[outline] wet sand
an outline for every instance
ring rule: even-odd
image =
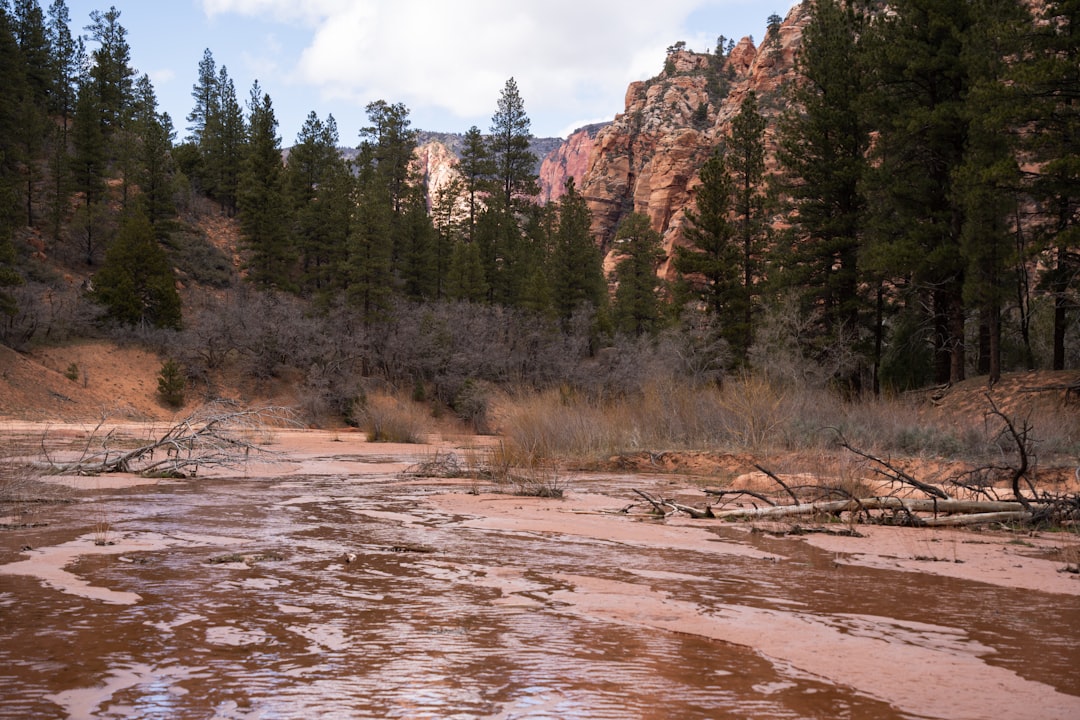
[[[633,488],[691,498],[697,488],[678,475],[566,474],[564,499],[521,498],[480,480],[403,477],[402,470],[439,452],[469,453],[484,440],[457,437],[426,446],[369,444],[357,433],[275,430],[262,440],[273,459],[186,479],[155,481],[121,475],[96,478],[55,477],[77,502],[36,510],[44,525],[0,531],[0,717],[142,718],[397,717],[526,718],[797,717],[1080,718],[1080,579],[1062,570],[1061,549],[1077,547],[1077,536],[861,526],[862,538],[816,534],[775,537],[746,524],[673,517],[663,521],[617,512],[634,501]],[[32,435],[41,427],[21,424],[16,432]]]

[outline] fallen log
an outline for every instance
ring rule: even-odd
[[[1029,522],[1033,517],[1032,513],[1020,510],[1012,512],[993,512],[955,515],[933,518],[920,518],[916,525],[922,527],[952,527],[974,525],[995,522]]]
[[[968,514],[975,513],[1015,513],[1024,511],[1022,504],[1017,502],[995,501],[945,500],[914,498],[881,497],[820,502],[796,505],[735,509],[713,512],[718,519],[760,519],[790,517],[817,514],[833,514],[860,509],[867,510],[897,510],[912,513]]]

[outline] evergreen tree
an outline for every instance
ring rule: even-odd
[[[402,288],[407,296],[417,299],[432,299],[436,297],[439,283],[436,273],[437,234],[428,214],[424,197],[419,190],[413,193],[399,222],[398,242],[400,246],[399,275]]]
[[[285,183],[293,220],[292,233],[300,253],[301,288],[307,292],[321,294],[332,289],[335,273],[344,260],[349,226],[351,187],[349,170],[337,147],[339,138],[336,121],[331,114],[324,123],[313,111],[308,116],[289,154],[285,174]]]
[[[652,228],[649,216],[639,213],[632,213],[621,222],[615,236],[615,244],[619,256],[614,273],[617,284],[612,312],[615,329],[627,334],[638,336],[657,331],[662,323],[663,314],[661,301],[658,293],[662,283],[656,272],[665,256],[661,246],[661,235]]]
[[[51,54],[49,67],[51,72],[49,112],[61,118],[61,129],[64,133],[63,141],[66,146],[66,131],[68,122],[74,110],[76,95],[76,83],[85,59],[85,52],[82,39],[73,37],[70,30],[70,14],[64,0],[54,0],[49,8],[47,31]]]
[[[446,294],[448,298],[479,303],[487,300],[489,292],[478,244],[474,242],[458,242],[453,247],[449,263],[446,284]]]
[[[1066,368],[1066,332],[1080,305],[1080,3],[1075,0],[1052,0],[1043,4],[1033,32],[1029,33],[1023,56],[1029,61],[1013,64],[1009,72],[1009,85],[1017,95],[1017,126],[1021,128],[1018,149],[1031,161],[1025,168],[1026,187],[1038,205],[1041,217],[1034,227],[1043,262],[1048,269],[1043,284],[1053,303],[1052,368]]]
[[[106,308],[107,316],[114,321],[131,326],[148,325],[161,328],[179,328],[181,321],[181,301],[177,291],[171,265],[165,253],[157,242],[153,228],[148,220],[138,212],[124,218],[118,236],[107,252],[101,270],[94,275],[93,299]]]
[[[43,14],[36,0],[15,0],[12,20],[19,50],[17,61],[21,67],[18,71],[20,90],[19,94],[5,97],[3,102],[14,105],[18,108],[19,122],[11,129],[14,142],[12,147],[13,157],[18,159],[23,182],[22,197],[26,226],[35,225],[35,206],[38,202],[38,185],[43,179],[40,159],[44,152],[46,139],[49,135],[47,116],[49,97],[52,89],[50,68],[51,56]]]
[[[700,181],[695,198],[695,207],[686,211],[684,237],[689,245],[675,248],[674,266],[679,275],[694,287],[721,327],[720,334],[738,354],[735,362],[743,362],[749,345],[747,333],[739,321],[745,316],[744,302],[746,298],[742,290],[742,254],[738,243],[739,229],[733,219],[736,188],[734,180],[728,169],[724,149],[718,147],[700,170]]]
[[[972,87],[966,99],[966,112],[969,119],[967,149],[955,180],[963,221],[960,237],[961,252],[965,259],[963,303],[978,313],[979,333],[977,371],[988,375],[991,383],[999,381],[1002,370],[1002,310],[1010,294],[1011,269],[1018,266],[1014,230],[1010,226],[1019,198],[1020,171],[1009,137],[1009,128],[1014,114],[1009,106],[1014,94],[1004,81],[1008,57],[1015,57],[1021,37],[1030,31],[1032,19],[1019,3],[1008,0],[981,0],[977,11],[980,16],[966,39],[965,54],[968,60]]]
[[[468,221],[462,218],[461,202],[465,192],[463,181],[459,178],[453,178],[436,190],[432,210],[432,218],[435,234],[432,257],[434,281],[434,299],[442,299],[446,293],[446,282],[450,261],[455,243],[462,242],[462,226]]]
[[[361,129],[361,161],[371,164],[375,168],[376,176],[386,189],[391,209],[395,216],[402,216],[408,197],[417,183],[411,164],[417,145],[417,131],[410,128],[409,110],[401,103],[391,104],[380,100],[369,104],[366,108],[371,125]]]
[[[134,83],[135,71],[130,65],[130,47],[127,40],[127,31],[119,22],[121,13],[113,5],[107,12],[95,11],[90,12],[91,24],[85,28],[99,45],[91,53],[92,64],[89,72],[93,87],[100,104],[102,128],[107,140],[122,129],[130,119],[134,96]]]
[[[474,125],[465,133],[458,169],[464,181],[464,191],[467,197],[468,214],[465,232],[466,239],[471,242],[474,238],[477,219],[480,212],[482,199],[488,192],[491,177],[494,173],[494,165],[489,148],[480,130]]]
[[[218,92],[217,102],[207,122],[202,145],[202,154],[207,189],[230,218],[239,210],[239,187],[248,135],[248,129],[232,80],[228,75],[227,68],[223,65],[218,72],[217,88]]]
[[[53,127],[50,140],[48,172],[51,177],[48,211],[51,233],[54,239],[60,238],[62,224],[68,208],[68,197],[72,189],[71,162],[69,147],[69,127],[75,111],[77,80],[86,57],[82,39],[73,37],[70,28],[70,15],[64,0],[55,0],[49,7],[48,34],[52,54],[50,62],[51,80],[51,90],[49,98],[49,113],[60,120]]]
[[[559,199],[558,219],[551,266],[551,283],[557,317],[568,324],[575,312],[585,305],[601,310],[605,305],[607,287],[603,276],[602,261],[599,250],[590,233],[591,216],[584,199],[576,189],[573,178],[566,180],[566,193]]]
[[[94,88],[89,84],[84,84],[79,88],[73,133],[74,155],[72,166],[74,183],[76,191],[81,193],[85,204],[92,204],[102,201],[105,189],[106,157],[105,143],[100,122],[100,108]]]
[[[392,281],[393,245],[391,236],[392,206],[388,189],[382,179],[376,176],[376,167],[367,161],[357,165],[357,198],[348,238],[347,279],[346,295],[349,302],[360,310],[366,323],[381,319],[389,310],[393,291]]]
[[[15,251],[11,242],[13,229],[18,225],[20,172],[13,141],[18,120],[18,106],[7,102],[0,102],[0,315],[14,315],[17,309],[15,298],[6,290],[22,282],[14,267]],[[26,85],[18,46],[11,19],[5,6],[0,3],[0,98],[18,98],[26,92]]]
[[[764,249],[767,230],[763,182],[764,170],[764,141],[765,121],[758,111],[756,93],[750,90],[742,101],[739,112],[732,121],[732,131],[727,150],[731,157],[728,168],[732,174],[735,189],[734,208],[742,254],[741,259],[742,282],[740,303],[742,314],[737,326],[740,330],[740,338],[732,347],[737,357],[744,358],[753,340],[753,319],[756,290],[755,285],[761,274],[761,256]]]
[[[37,0],[14,0],[13,6],[16,34],[25,70],[24,71],[32,103],[36,107],[45,110],[54,89],[51,70],[52,62],[52,50],[50,46],[45,17]]]
[[[520,261],[523,242],[522,232],[513,214],[501,205],[500,198],[492,198],[493,204],[482,211],[477,220],[474,243],[477,245],[484,271],[485,281],[488,288],[488,301],[494,304],[512,306],[517,304],[522,289],[520,282],[526,269]]]
[[[494,172],[503,206],[512,209],[518,200],[532,199],[538,192],[537,177],[535,173],[537,159],[530,149],[532,135],[530,130],[531,122],[527,115],[515,80],[511,77],[506,83],[497,104],[497,111],[492,118],[490,142],[490,155],[495,168]]]
[[[197,144],[201,145],[207,124],[219,108],[220,96],[216,63],[211,50],[206,48],[198,66],[196,83],[192,87],[192,97],[195,101],[195,105],[187,117],[191,139]]]
[[[780,119],[778,158],[783,171],[779,189],[790,205],[790,242],[772,254],[771,282],[783,288],[798,288],[802,313],[811,320],[810,332],[800,338],[807,346],[801,349],[810,357],[819,356],[835,344],[848,342],[862,324],[861,311],[866,303],[859,290],[868,279],[859,264],[863,217],[866,205],[861,185],[866,172],[870,130],[862,104],[866,90],[864,53],[858,42],[866,34],[868,18],[858,4],[833,0],[814,0],[810,5],[810,21],[803,32],[803,43],[795,65],[801,80],[792,85],[790,110]],[[857,382],[857,376],[846,379],[847,383]]]
[[[132,127],[132,135],[138,142],[138,172],[136,177],[140,192],[141,210],[153,225],[175,214],[172,196],[172,163],[170,154],[172,142],[172,124],[168,114],[158,114],[156,96],[148,76],[142,75],[137,83],[134,117]]]
[[[972,80],[965,47],[975,22],[976,9],[967,0],[898,0],[887,15],[880,15],[869,36],[873,41],[873,54],[866,67],[873,67],[876,86],[870,96],[878,135],[873,146],[873,172],[867,175],[874,246],[871,257],[876,268],[886,275],[909,283],[908,307],[914,308],[930,306],[928,335],[934,346],[934,377],[937,382],[957,382],[965,377],[965,311],[962,291],[965,281],[965,264],[960,242],[964,221],[963,200],[956,183],[969,139],[968,95]]]
[[[248,139],[238,191],[238,202],[241,227],[249,254],[248,262],[249,278],[257,285],[264,288],[292,289],[295,254],[286,232],[286,217],[282,178],[283,173],[280,140],[277,134],[277,123],[270,96],[263,92],[257,80],[252,87],[249,102]]]

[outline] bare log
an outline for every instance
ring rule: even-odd
[[[1025,511],[1021,503],[1000,501],[940,500],[919,498],[909,499],[893,497],[877,497],[823,502],[762,508],[748,508],[727,510],[713,513],[717,518],[732,519],[742,518],[751,519],[776,518],[815,514],[832,514],[860,509],[864,511],[875,510],[899,510],[910,514],[921,513],[955,514],[962,513],[1016,513]]]
[[[918,521],[918,526],[935,527],[950,527],[975,525],[996,522],[1029,522],[1033,517],[1032,513],[1024,511],[1014,511],[1012,512],[992,512],[950,516],[934,518],[923,518]]]

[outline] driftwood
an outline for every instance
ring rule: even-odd
[[[683,512],[695,518],[713,518],[729,520],[766,520],[821,515],[837,518],[846,513],[849,522],[863,521],[926,527],[966,526],[993,523],[1048,524],[1067,525],[1080,523],[1080,494],[1039,493],[1030,474],[1034,456],[1031,427],[1027,420],[1017,422],[1002,412],[987,393],[987,417],[1001,422],[998,439],[1015,448],[1015,462],[1002,466],[987,466],[964,473],[973,480],[952,479],[946,483],[967,494],[968,498],[954,498],[939,486],[922,481],[892,462],[853,445],[835,428],[839,446],[869,462],[873,472],[890,480],[892,492],[884,496],[858,497],[841,488],[790,486],[775,473],[759,464],[753,466],[771,479],[791,498],[793,504],[781,505],[764,493],[745,489],[704,489],[707,495],[721,499],[748,496],[765,503],[767,507],[747,507],[720,509],[706,504],[704,511],[684,506],[667,499],[650,497],[640,491],[634,491],[649,502],[658,514],[665,517],[675,512]],[[980,481],[1002,472],[1007,473],[1012,499],[1002,500]],[[807,498],[818,498],[810,502],[801,501],[796,489]],[[831,496],[842,495],[840,500],[825,499]]]
[[[45,449],[45,437],[42,438],[42,451],[50,471],[60,474],[92,475],[119,472],[156,476],[194,476],[200,467],[239,467],[255,456],[271,459],[274,455],[249,438],[267,432],[269,427],[293,423],[291,412],[286,408],[275,407],[225,411],[217,406],[194,413],[169,427],[161,436],[133,449],[120,449],[115,428],[104,433],[104,418],[90,434],[79,458],[69,462],[53,461]]]
[[[771,519],[820,514],[833,514],[860,509],[865,511],[876,510],[894,510],[911,514],[918,513],[950,514],[959,513],[1017,513],[1025,511],[1021,504],[1013,502],[1003,502],[956,500],[914,499],[891,497],[875,497],[779,506],[764,508],[747,508],[713,511],[715,517],[729,519]]]
[[[695,519],[715,518],[710,508],[707,506],[703,512],[689,506],[683,505],[669,499],[654,499],[646,493],[635,488],[633,491],[648,502],[658,516],[667,517],[677,512],[682,512]]]

